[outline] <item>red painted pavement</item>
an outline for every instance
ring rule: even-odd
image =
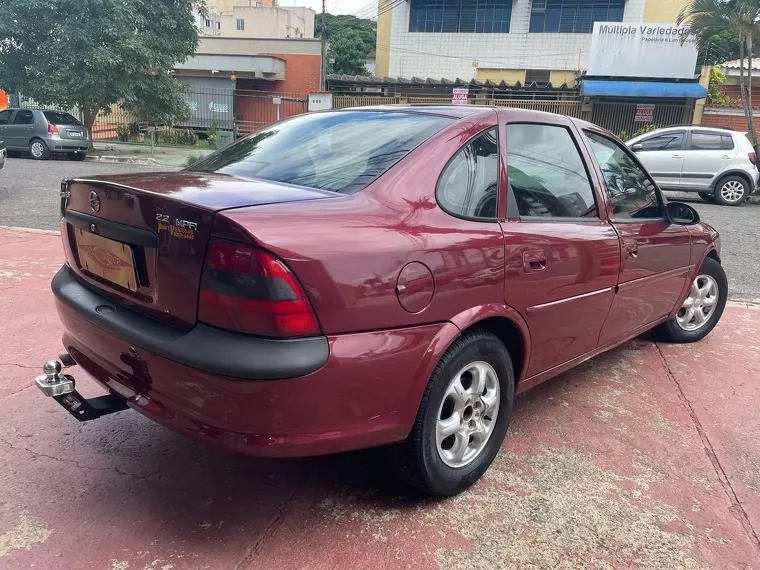
[[[376,451],[307,460],[267,461],[229,454],[188,441],[130,411],[80,425],[31,385],[44,359],[60,352],[60,334],[48,284],[62,260],[58,236],[0,229],[0,568],[66,568],[107,570],[409,568],[419,569],[520,568],[760,568],[760,354],[760,310],[731,304],[714,334],[697,345],[666,345],[639,338],[519,397],[512,426],[500,456],[482,481],[462,496],[444,501],[416,500],[387,474],[385,455]],[[87,396],[101,391],[81,373],[77,384]]]

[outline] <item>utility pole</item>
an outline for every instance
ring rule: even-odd
[[[321,30],[321,91],[325,91],[326,83],[326,30],[325,7],[325,0],[322,0]]]

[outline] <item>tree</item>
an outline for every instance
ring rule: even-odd
[[[360,34],[355,30],[344,30],[335,35],[330,42],[328,53],[329,68],[331,73],[353,75],[369,75],[365,65],[368,54],[370,50],[363,41]]]
[[[376,45],[376,31],[377,25],[376,21],[369,19],[358,18],[352,15],[334,15],[327,13],[325,15],[327,32],[326,36],[329,41],[341,32],[348,30],[354,30],[358,32],[363,42],[368,47],[368,53],[374,50]],[[318,14],[315,20],[315,27],[314,34],[316,38],[321,38],[321,15]]]
[[[2,0],[0,11],[0,85],[13,92],[20,92],[41,104],[81,110],[86,128],[91,130],[98,113],[117,103],[143,120],[168,122],[187,116],[186,87],[170,75],[175,65],[185,60],[195,52],[199,40],[192,11],[206,12],[204,0],[39,0]]]
[[[699,43],[706,50],[708,40],[716,35],[734,33],[738,37],[740,66],[740,92],[749,134],[753,144],[757,146],[757,137],[755,129],[752,105],[752,72],[753,40],[760,35],[760,0],[693,0],[682,11],[677,20],[679,24],[685,22],[689,24]],[[744,74],[746,68],[750,87],[748,90]],[[745,52],[748,56],[749,65],[745,66]]]

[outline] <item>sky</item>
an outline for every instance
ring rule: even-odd
[[[360,16],[371,17],[377,15],[377,0],[326,0],[326,11],[332,14],[351,14]],[[319,14],[322,10],[321,0],[278,0],[278,4],[282,6],[306,6],[312,8]]]

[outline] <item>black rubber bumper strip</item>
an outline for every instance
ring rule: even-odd
[[[92,323],[129,343],[175,362],[213,374],[248,380],[267,380],[300,377],[315,371],[326,364],[329,353],[328,342],[325,336],[281,340],[253,337],[226,331],[199,323],[192,330],[184,331],[161,323],[122,306],[94,292],[81,283],[69,267],[65,265],[55,276],[52,282],[52,290],[57,299]]]
[[[158,238],[156,234],[148,230],[133,227],[80,212],[72,210],[66,210],[64,217],[67,223],[86,231],[93,231],[94,225],[94,232],[107,238],[135,245],[158,248]]]

